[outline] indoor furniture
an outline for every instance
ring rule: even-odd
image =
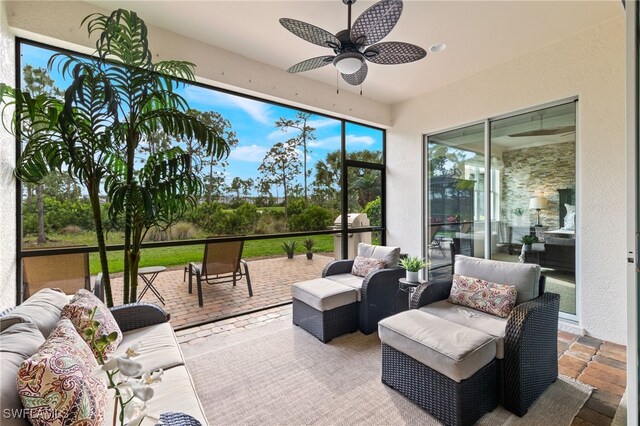
[[[514,309],[504,318],[452,303],[448,300],[454,277],[428,282],[419,286],[411,300],[411,309],[380,322],[379,332],[382,343],[382,381],[448,424],[471,424],[497,403],[519,416],[524,415],[532,404],[557,377],[557,332],[560,295],[545,292],[545,277],[541,275],[539,265],[494,261],[458,255],[455,259],[454,272],[463,276],[477,278],[494,283],[513,285],[518,290]],[[466,359],[478,351],[476,358]],[[452,333],[459,337],[452,340]],[[491,360],[486,356],[492,351]]]
[[[242,254],[244,241],[228,241],[223,242],[213,242],[205,244],[204,254],[202,263],[190,262],[186,271],[189,276],[189,284],[188,288],[190,295],[192,292],[192,285],[193,277],[195,274],[198,294],[198,303],[201,308],[203,305],[202,284],[203,280],[206,284],[215,284],[232,282],[234,287],[244,275],[246,278],[249,296],[253,296],[250,277],[247,262],[242,259]]]

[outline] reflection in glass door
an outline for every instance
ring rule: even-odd
[[[580,216],[576,209],[576,102],[564,104],[491,121],[491,143],[492,167],[495,178],[491,228],[491,258],[496,260],[539,264],[546,279],[546,290],[561,295],[560,311],[572,315],[576,315],[575,251],[576,243],[576,218]]]
[[[484,124],[478,124],[429,136],[427,142],[427,166],[426,170],[427,184],[427,193],[425,235],[425,251],[430,261],[429,271],[431,278],[451,274],[452,257],[457,253],[478,257],[484,257],[484,237],[483,228],[485,196],[484,185],[485,174],[484,161]]]

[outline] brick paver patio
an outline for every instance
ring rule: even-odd
[[[188,293],[188,282],[183,281],[183,268],[168,270],[158,275],[154,284],[167,303],[163,308],[170,314],[173,327],[178,329],[190,325],[199,324],[291,301],[291,285],[295,282],[320,277],[323,269],[334,258],[316,254],[311,261],[304,255],[294,256],[293,260],[282,257],[248,261],[254,297],[249,297],[245,278],[239,281],[234,288],[231,282],[211,285],[203,283],[203,292],[204,306],[199,308],[194,276],[194,286],[192,295]],[[122,277],[112,279],[113,295],[116,303],[122,300]],[[162,305],[150,290],[143,296],[143,301]],[[138,294],[142,291],[144,283],[139,279]]]

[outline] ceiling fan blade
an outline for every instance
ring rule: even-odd
[[[296,64],[287,69],[287,72],[291,73],[295,73],[309,71],[318,68],[320,68],[332,63],[334,56],[321,56],[319,57],[311,58]]]
[[[565,126],[561,127],[548,129],[540,129],[529,131],[522,132],[509,135],[509,137],[522,137],[545,136],[549,136],[565,134],[570,133],[575,131],[575,126]]]
[[[341,74],[343,78],[348,84],[356,86],[360,85],[364,81],[366,77],[368,72],[368,66],[364,61],[361,67],[356,73],[350,74]]]
[[[427,53],[423,48],[409,43],[399,42],[383,42],[371,46],[365,50],[364,55],[367,60],[373,63],[380,64],[399,64],[411,62],[419,60],[425,57]]]
[[[382,40],[394,27],[398,21],[402,12],[403,6],[402,0],[382,0],[369,8],[357,18],[352,27],[350,37],[352,42],[359,46],[367,46]]]
[[[279,22],[280,22],[282,26],[295,35],[307,41],[323,47],[336,48],[341,46],[341,43],[334,35],[323,29],[302,21],[288,18],[280,18]]]

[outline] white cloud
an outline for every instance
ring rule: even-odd
[[[185,89],[185,97],[188,101],[202,103],[210,104],[221,107],[234,107],[243,111],[261,124],[268,124],[274,120],[270,117],[271,109],[269,104],[244,97],[231,95],[225,93],[196,86],[187,86]]]
[[[268,140],[272,141],[295,137],[301,130],[290,127],[282,129],[276,129],[270,133],[267,137]],[[333,119],[323,118],[313,120],[308,120],[307,125],[315,129],[319,129],[325,127],[336,126],[341,125],[339,121]]]
[[[347,144],[351,145],[352,144],[360,144],[369,146],[374,144],[375,143],[374,139],[370,136],[363,136],[347,135],[346,140],[347,138]]]
[[[341,137],[337,135],[309,142],[309,146],[312,147],[328,149],[340,149],[341,141]],[[364,136],[346,135],[347,142],[350,146],[357,145],[363,145],[370,146],[374,144],[375,142],[373,138],[369,136]]]
[[[251,162],[262,162],[267,151],[265,147],[262,147],[254,144],[247,146],[239,146],[233,149],[232,150],[228,158],[238,161]]]

